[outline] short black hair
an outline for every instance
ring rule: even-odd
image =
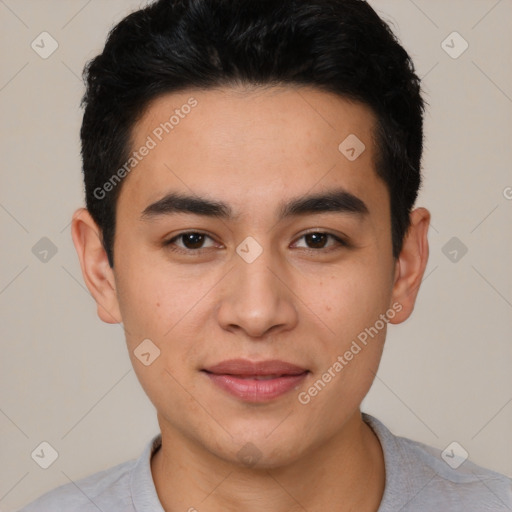
[[[84,69],[86,88],[82,103],[85,108],[81,129],[82,157],[87,209],[101,230],[103,243],[111,268],[114,263],[113,250],[117,203],[122,183],[105,192],[104,186],[130,157],[133,127],[152,100],[164,94],[192,89],[209,89],[237,85],[257,86],[288,85],[311,86],[369,106],[377,118],[374,134],[376,150],[376,172],[386,184],[390,195],[393,257],[398,258],[409,224],[409,215],[414,205],[421,182],[421,159],[423,147],[423,120],[424,106],[419,79],[409,56],[389,27],[364,0],[158,0],[128,15],[111,30],[102,53],[87,63]]]

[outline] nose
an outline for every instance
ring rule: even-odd
[[[232,332],[242,331],[249,337],[255,339],[262,339],[270,333],[275,335],[279,332],[293,329],[299,320],[290,276],[278,262],[272,260],[271,250],[264,250],[254,261],[249,262],[235,254],[235,268],[228,274],[217,311],[217,319],[221,327]]]

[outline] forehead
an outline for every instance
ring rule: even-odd
[[[290,196],[340,185],[355,195],[366,196],[369,203],[386,189],[375,173],[373,131],[376,119],[369,107],[314,88],[281,86],[251,89],[236,87],[207,90],[190,90],[164,95],[150,103],[141,119],[134,126],[132,136],[132,151],[140,151],[144,146],[151,147],[128,174],[120,200],[141,210],[145,205],[174,190],[222,199],[234,206],[235,212],[263,206],[274,198],[280,201],[288,192]]]

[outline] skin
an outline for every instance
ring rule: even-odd
[[[86,283],[98,306],[98,316],[107,323],[122,322],[132,363],[140,383],[155,406],[162,435],[162,447],[150,461],[153,478],[161,503],[167,512],[194,508],[204,512],[269,510],[274,512],[335,510],[377,511],[384,490],[385,474],[381,445],[373,432],[362,420],[359,407],[377,372],[386,334],[385,327],[306,405],[299,403],[298,392],[306,390],[349,348],[353,340],[395,304],[402,308],[389,323],[401,323],[411,315],[428,257],[427,231],[431,214],[421,207],[411,213],[411,225],[398,260],[392,257],[390,205],[386,184],[375,173],[372,131],[376,118],[368,107],[313,88],[285,86],[262,89],[229,88],[168,94],[153,101],[133,129],[133,148],[139,148],[156,127],[193,95],[199,104],[125,177],[118,201],[113,270],[100,243],[100,230],[85,209],[76,210],[71,231]],[[298,389],[265,403],[247,403],[214,386],[201,369],[225,360],[240,357],[255,361],[282,359],[311,371]],[[365,202],[368,215],[326,212],[276,220],[280,202],[341,187]],[[237,216],[229,220],[182,213],[144,220],[140,216],[145,207],[172,191],[193,194],[227,203]],[[191,255],[195,247],[181,238],[174,243],[190,254],[175,253],[162,242],[187,231],[206,233],[202,254]],[[337,147],[350,134],[356,134],[367,148],[355,161],[349,161]],[[133,354],[138,345],[148,337],[160,349],[160,357],[146,367]],[[249,264],[236,253],[237,246],[249,235],[264,249],[261,255]],[[346,247],[329,238],[319,245],[304,236],[307,232],[328,233],[344,237],[350,244]],[[249,467],[236,454],[247,443],[254,445],[260,458]]]

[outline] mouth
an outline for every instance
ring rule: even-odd
[[[306,369],[290,363],[278,360],[271,360],[256,362],[243,359],[231,359],[202,370],[216,387],[246,402],[260,403],[274,399],[284,395],[298,387],[310,372]]]

